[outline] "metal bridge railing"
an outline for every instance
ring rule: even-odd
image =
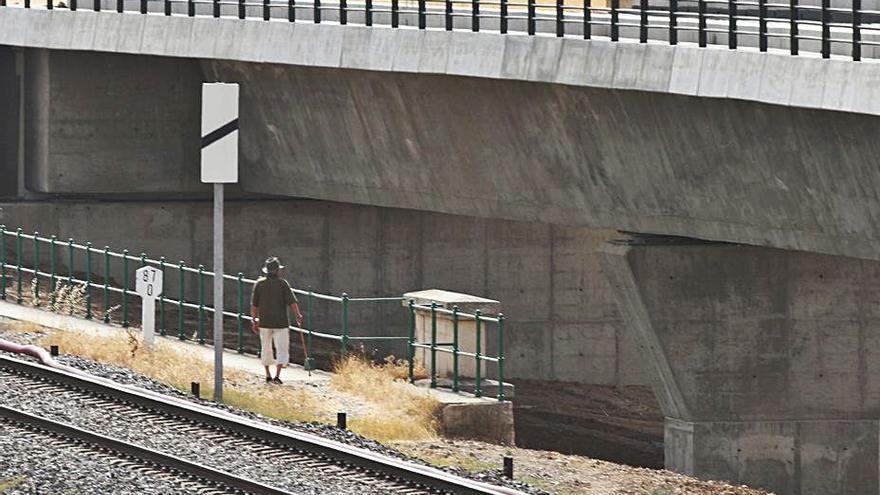
[[[833,0],[791,0],[780,2],[760,0],[357,0],[39,0],[0,0],[0,7],[15,4],[30,8],[131,12],[147,14],[277,20],[389,26],[393,28],[408,26],[425,29],[485,31],[534,35],[544,33],[557,36],[600,37],[614,41],[630,39],[645,43],[654,39],[675,45],[681,42],[695,43],[700,46],[721,45],[735,50],[749,44],[764,52],[770,47],[788,50],[793,56],[805,52],[820,53],[825,59],[834,54],[845,54],[853,60],[880,57],[880,53],[872,47],[880,46],[880,3],[876,0]]]
[[[130,327],[130,305],[138,303],[133,286],[133,270],[151,264],[162,271],[166,289],[158,300],[158,329],[161,336],[173,335],[173,327],[168,325],[168,312],[177,312],[176,335],[180,340],[194,339],[205,345],[208,314],[213,315],[214,309],[206,298],[205,289],[211,285],[215,273],[200,265],[194,267],[181,260],[172,264],[163,257],[152,258],[143,253],[131,255],[127,249],[112,251],[108,245],[97,249],[89,242],[77,242],[73,239],[61,240],[54,235],[47,237],[36,232],[27,235],[21,228],[12,231],[0,224],[0,300],[12,299],[21,305],[27,297],[41,305],[43,294],[52,303],[60,284],[81,288],[84,317],[89,320],[100,319],[107,324],[111,324],[111,315],[117,305],[121,315],[121,326]],[[432,389],[437,387],[436,352],[452,353],[455,364],[453,375],[453,390],[459,392],[458,359],[463,357],[475,359],[477,371],[475,395],[482,396],[480,362],[495,362],[498,368],[498,400],[504,400],[503,379],[504,347],[503,316],[495,317],[458,313],[455,322],[456,341],[448,346],[437,342],[435,330],[430,341],[421,342],[416,339],[414,312],[419,306],[409,301],[409,334],[405,336],[351,335],[350,313],[352,305],[362,305],[396,303],[402,312],[404,297],[350,297],[347,293],[337,296],[294,288],[293,292],[297,294],[304,317],[305,328],[290,326],[290,330],[304,335],[307,355],[311,353],[313,337],[339,341],[339,355],[344,359],[353,344],[360,342],[406,342],[409,380],[415,382],[415,350],[419,348],[430,349],[432,354],[429,371]],[[237,338],[235,347],[238,353],[245,353],[245,326],[253,320],[249,314],[251,290],[256,281],[239,274],[221,274],[224,280],[235,285],[236,311],[223,311],[223,318],[235,326]],[[458,319],[476,319],[478,329],[476,353],[463,352],[458,349]],[[339,329],[316,330],[316,307],[319,302],[338,306]],[[491,323],[498,325],[498,352],[494,357],[480,351],[480,328]],[[187,276],[196,278],[196,299],[187,298]],[[187,316],[195,313],[195,332],[189,333]],[[118,285],[113,278],[114,269],[121,269],[122,283]],[[432,306],[425,307],[436,315],[449,311]],[[169,296],[167,287],[177,283],[176,297]],[[311,369],[310,356],[305,356],[304,365]],[[44,270],[44,259],[48,264],[48,271]],[[31,277],[25,284],[25,276]]]

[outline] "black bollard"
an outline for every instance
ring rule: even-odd
[[[56,357],[59,356],[59,347],[56,345],[51,345],[50,348],[50,354],[52,357]]]
[[[505,456],[503,459],[503,476],[509,479],[513,479],[513,458],[510,456]]]
[[[337,427],[344,430],[347,429],[347,417],[345,412],[338,412],[337,415]]]
[[[198,382],[191,382],[191,391],[192,395],[198,398],[200,398],[200,383]]]

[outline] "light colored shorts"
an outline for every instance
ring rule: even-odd
[[[286,328],[266,328],[260,327],[261,353],[261,361],[264,366],[280,365],[285,366],[289,363],[289,330]],[[273,353],[273,344],[274,342],[275,353]]]

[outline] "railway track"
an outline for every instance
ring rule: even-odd
[[[518,490],[486,484],[307,433],[281,428],[187,401],[116,383],[106,379],[57,369],[0,355],[0,404],[11,402],[25,403],[37,410],[19,411],[7,406],[0,407],[0,417],[4,421],[45,431],[114,452],[129,459],[138,459],[155,469],[165,469],[201,481],[208,493],[246,493],[278,495],[305,492],[315,493],[380,493],[413,495],[442,493],[496,495],[522,494]],[[59,416],[77,417],[75,421],[59,421]],[[288,479],[291,473],[297,474],[295,483]],[[325,492],[319,488],[330,482]]]

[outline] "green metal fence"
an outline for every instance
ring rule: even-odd
[[[176,270],[178,287],[174,298],[163,291],[159,299],[157,324],[160,335],[169,335],[167,312],[177,310],[177,339],[187,340],[185,311],[195,311],[197,319],[194,339],[204,345],[208,313],[213,315],[214,310],[205,298],[205,287],[212,283],[215,274],[201,265],[194,267],[184,261],[168,262],[165,257],[153,258],[144,253],[134,256],[127,249],[112,251],[108,245],[97,249],[89,242],[77,242],[72,238],[60,240],[54,235],[46,237],[37,232],[28,235],[21,228],[11,231],[0,224],[0,300],[6,300],[10,288],[15,302],[22,304],[25,299],[24,275],[31,275],[30,296],[36,302],[40,302],[44,293],[52,305],[60,283],[81,288],[86,319],[96,319],[93,291],[101,292],[98,318],[109,325],[114,308],[113,295],[118,299],[122,327],[130,327],[129,309],[132,293],[130,269],[150,265],[159,267],[168,286],[169,277]],[[486,380],[481,375],[481,363],[492,362],[497,365],[497,399],[504,401],[504,315],[493,317],[442,308],[436,304],[418,305],[413,301],[408,301],[409,321],[409,334],[404,336],[364,336],[351,334],[350,313],[353,305],[396,303],[405,311],[403,297],[352,297],[345,293],[337,296],[294,288],[304,316],[305,328],[290,325],[290,330],[304,335],[306,352],[312,350],[313,337],[339,341],[339,355],[345,358],[353,344],[360,342],[406,342],[409,380],[415,382],[415,351],[419,348],[430,350],[431,358],[425,365],[429,372],[432,389],[437,387],[436,353],[450,353],[453,358],[453,390],[459,392],[458,360],[462,358],[474,359],[476,365],[475,396],[483,395],[482,386]],[[242,354],[245,349],[245,325],[253,320],[249,314],[251,289],[256,280],[239,274],[221,274],[224,280],[235,285],[236,311],[224,311],[223,316],[233,321],[237,331],[236,350]],[[338,334],[324,328],[319,332],[315,327],[315,305],[319,302],[339,305]],[[461,320],[474,320],[476,324],[476,352],[465,352],[459,349],[458,328]],[[432,320],[431,341],[419,342],[415,335],[416,310],[430,311]],[[436,317],[441,314],[451,315],[453,319],[454,342],[449,343],[437,342]],[[481,348],[481,337],[489,324],[497,325],[497,356],[486,355]],[[187,274],[196,277],[197,301],[186,300]],[[113,284],[112,267],[114,262],[121,266],[123,280],[120,286]],[[58,257],[66,258],[67,266],[61,270],[57,265]],[[310,370],[313,366],[311,356],[307,354],[304,364]],[[48,272],[42,269],[44,252],[48,260]],[[30,264],[25,261],[25,251],[31,254]],[[81,271],[82,277],[74,276]],[[77,266],[77,257],[82,264]]]

